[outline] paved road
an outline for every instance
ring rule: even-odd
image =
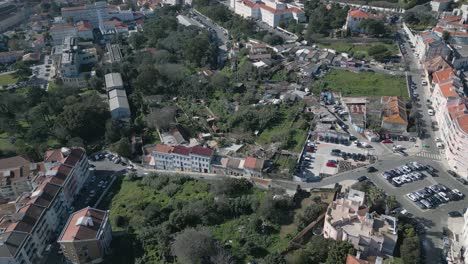
[[[214,30],[218,39],[221,43],[218,45],[222,46],[225,45],[229,42],[229,38],[227,32],[227,30],[220,26],[209,18],[205,16],[199,12],[195,9],[190,10],[191,18],[192,18],[201,23],[210,29]]]
[[[468,197],[468,189],[445,172],[443,164],[419,156],[409,157],[404,157],[392,155],[385,158],[372,165],[377,168],[378,172],[370,174],[363,168],[343,173],[324,179],[320,182],[306,183],[300,183],[287,181],[273,180],[273,186],[289,189],[295,189],[299,183],[303,189],[317,188],[332,185],[347,180],[354,180],[363,175],[367,175],[378,187],[382,189],[389,195],[394,195],[400,204],[427,228],[426,234],[423,238],[424,252],[426,259],[424,263],[439,263],[443,245],[442,238],[442,228],[447,226],[448,214],[449,211],[461,211],[468,206],[466,200],[447,203],[435,209],[422,210],[406,197],[406,194],[436,183],[441,183],[452,189],[458,189]],[[395,187],[389,183],[379,175],[383,171],[391,169],[411,161],[416,161],[425,164],[429,164],[439,170],[439,177],[435,177],[429,176],[423,180],[410,183],[399,187]]]

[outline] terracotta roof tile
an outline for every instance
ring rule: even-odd
[[[72,214],[69,219],[58,241],[68,241],[81,240],[96,239],[99,232],[107,217],[107,213],[108,212],[88,207],[80,210]]]

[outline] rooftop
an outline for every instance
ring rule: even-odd
[[[120,73],[109,73],[105,75],[105,83],[108,90],[110,90],[116,88],[122,88],[123,86],[123,81]]]
[[[108,218],[108,211],[105,211],[88,207],[80,210],[72,214],[66,224],[57,242],[63,242],[81,240],[99,239],[100,232],[103,228]]]

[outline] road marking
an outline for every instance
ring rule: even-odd
[[[436,153],[430,152],[422,151],[420,152],[419,152],[415,155],[417,156],[430,159],[437,160],[441,160],[442,158],[440,153]]]

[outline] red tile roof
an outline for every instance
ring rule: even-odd
[[[252,157],[247,157],[245,160],[244,164],[244,168],[247,169],[258,171],[261,171],[263,168],[264,162],[263,160]]]
[[[201,156],[205,156],[210,157],[213,153],[213,151],[211,149],[202,147],[200,146],[194,146],[193,148],[192,146],[191,153],[193,154]]]
[[[361,10],[358,10],[354,9],[356,10],[351,10],[348,12],[348,16],[350,17],[363,18],[368,18],[372,16],[366,12],[365,12]]]
[[[107,219],[108,212],[88,207],[80,210],[72,214],[69,219],[63,231],[59,238],[59,242],[63,241],[86,240],[93,239],[97,239],[98,234],[102,226]]]
[[[156,144],[154,151],[162,153],[171,153],[173,148],[172,146],[162,144],[158,144],[157,146]]]
[[[289,6],[284,9],[276,9],[272,7],[266,5],[262,3],[255,3],[249,0],[241,0],[242,3],[251,8],[260,8],[269,11],[270,13],[277,14],[281,14],[290,13],[290,12],[299,14],[304,12],[300,9],[295,7],[291,7]]]
[[[190,148],[189,148],[182,146],[174,146],[172,152],[173,153],[181,155],[188,156],[190,153]]]
[[[432,74],[433,81],[436,83],[438,83],[442,81],[447,80],[452,77],[456,76],[455,71],[454,72],[453,68],[448,68],[446,69],[440,70]]]
[[[458,124],[458,125],[462,131],[466,134],[468,134],[468,114],[463,114],[465,115],[458,116],[456,120]]]
[[[446,83],[439,85],[439,88],[443,96],[446,98],[457,96],[458,96],[458,94],[456,90],[456,86],[455,88],[452,83],[448,82],[450,83]]]

